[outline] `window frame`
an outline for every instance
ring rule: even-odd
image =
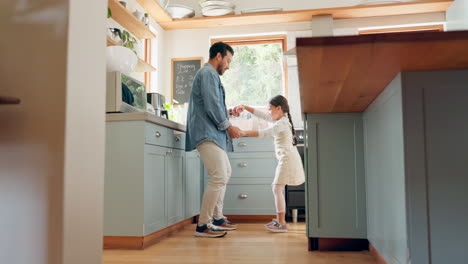
[[[210,39],[210,44],[212,45],[217,42],[221,41],[231,46],[242,45],[253,45],[270,44],[274,44],[278,43],[281,44],[283,54],[287,51],[287,35],[268,35],[264,36],[256,36],[244,37],[222,38],[214,38]],[[288,99],[288,94],[289,90],[288,83],[288,71],[286,63],[284,56],[282,57],[283,79],[283,96]]]
[[[145,39],[144,42],[144,58],[143,58],[145,62],[151,65],[151,39]],[[149,93],[150,92],[151,82],[151,72],[144,72],[144,83],[146,88],[146,92]]]

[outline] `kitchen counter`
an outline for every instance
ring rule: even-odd
[[[457,32],[425,32],[364,35],[358,36],[332,37],[297,38],[297,52],[302,113],[327,113],[360,112],[364,111],[395,77],[399,72],[412,71],[468,69],[468,31],[461,31]]]
[[[106,122],[132,121],[145,121],[159,125],[169,128],[184,132],[187,130],[185,126],[170,120],[152,114],[147,112],[135,112],[133,113],[110,113],[106,114]]]

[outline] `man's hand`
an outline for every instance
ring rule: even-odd
[[[234,126],[231,126],[227,128],[228,133],[231,138],[237,138],[241,137],[241,132],[242,132],[238,127]]]

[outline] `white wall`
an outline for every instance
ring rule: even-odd
[[[64,226],[63,235],[63,264],[80,264],[84,263],[95,264],[101,263],[102,259],[104,171],[105,133],[105,89],[106,85],[105,60],[106,35],[105,30],[105,17],[107,2],[91,0],[70,1],[68,13],[67,80],[66,90],[65,129],[63,197],[64,208],[63,217]]]
[[[105,63],[104,58],[105,37],[104,26],[105,2],[100,1],[42,0],[27,1],[13,0],[0,3],[0,32],[8,36],[8,41],[0,41],[0,79],[0,96],[13,96],[21,99],[21,105],[0,105],[0,262],[16,264],[48,264],[101,263],[102,240],[102,190],[103,168]]]
[[[364,134],[366,178],[367,212],[367,232],[369,242],[373,245],[389,264],[399,264],[408,263],[407,246],[405,177],[402,102],[402,90],[401,75],[398,75],[366,110],[363,116],[364,122]]]
[[[468,0],[455,0],[453,4],[451,5],[447,11],[446,15],[447,21],[447,30],[451,31],[456,30],[467,30],[468,28]]]
[[[257,25],[201,29],[185,30],[166,31],[157,39],[159,47],[158,66],[158,71],[156,74],[158,79],[158,87],[151,86],[153,91],[157,91],[165,95],[168,101],[171,96],[171,59],[176,58],[199,57],[204,57],[205,63],[208,59],[208,52],[210,45],[210,38],[222,36],[256,35],[261,34],[276,34],[283,33],[288,35],[287,48],[290,49],[295,47],[296,37],[308,37],[312,35],[311,28],[311,22],[302,22],[300,23]],[[406,24],[410,25],[420,23],[441,23],[445,21],[445,13],[436,13],[432,14],[395,16],[390,17],[338,20],[334,22],[335,29],[334,35],[348,35],[357,34],[359,28],[374,26],[390,26]],[[295,126],[299,127],[303,127],[301,115],[300,104],[299,85],[296,74],[297,68],[292,67],[288,72],[289,84],[289,99],[292,110]]]

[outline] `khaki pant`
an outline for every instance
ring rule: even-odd
[[[209,180],[204,192],[200,213],[199,222],[199,226],[206,224],[211,223],[213,218],[219,219],[223,217],[223,203],[226,189],[226,185],[231,176],[232,170],[226,151],[222,149],[213,142],[209,141],[205,141],[197,147],[199,153],[209,176]]]

